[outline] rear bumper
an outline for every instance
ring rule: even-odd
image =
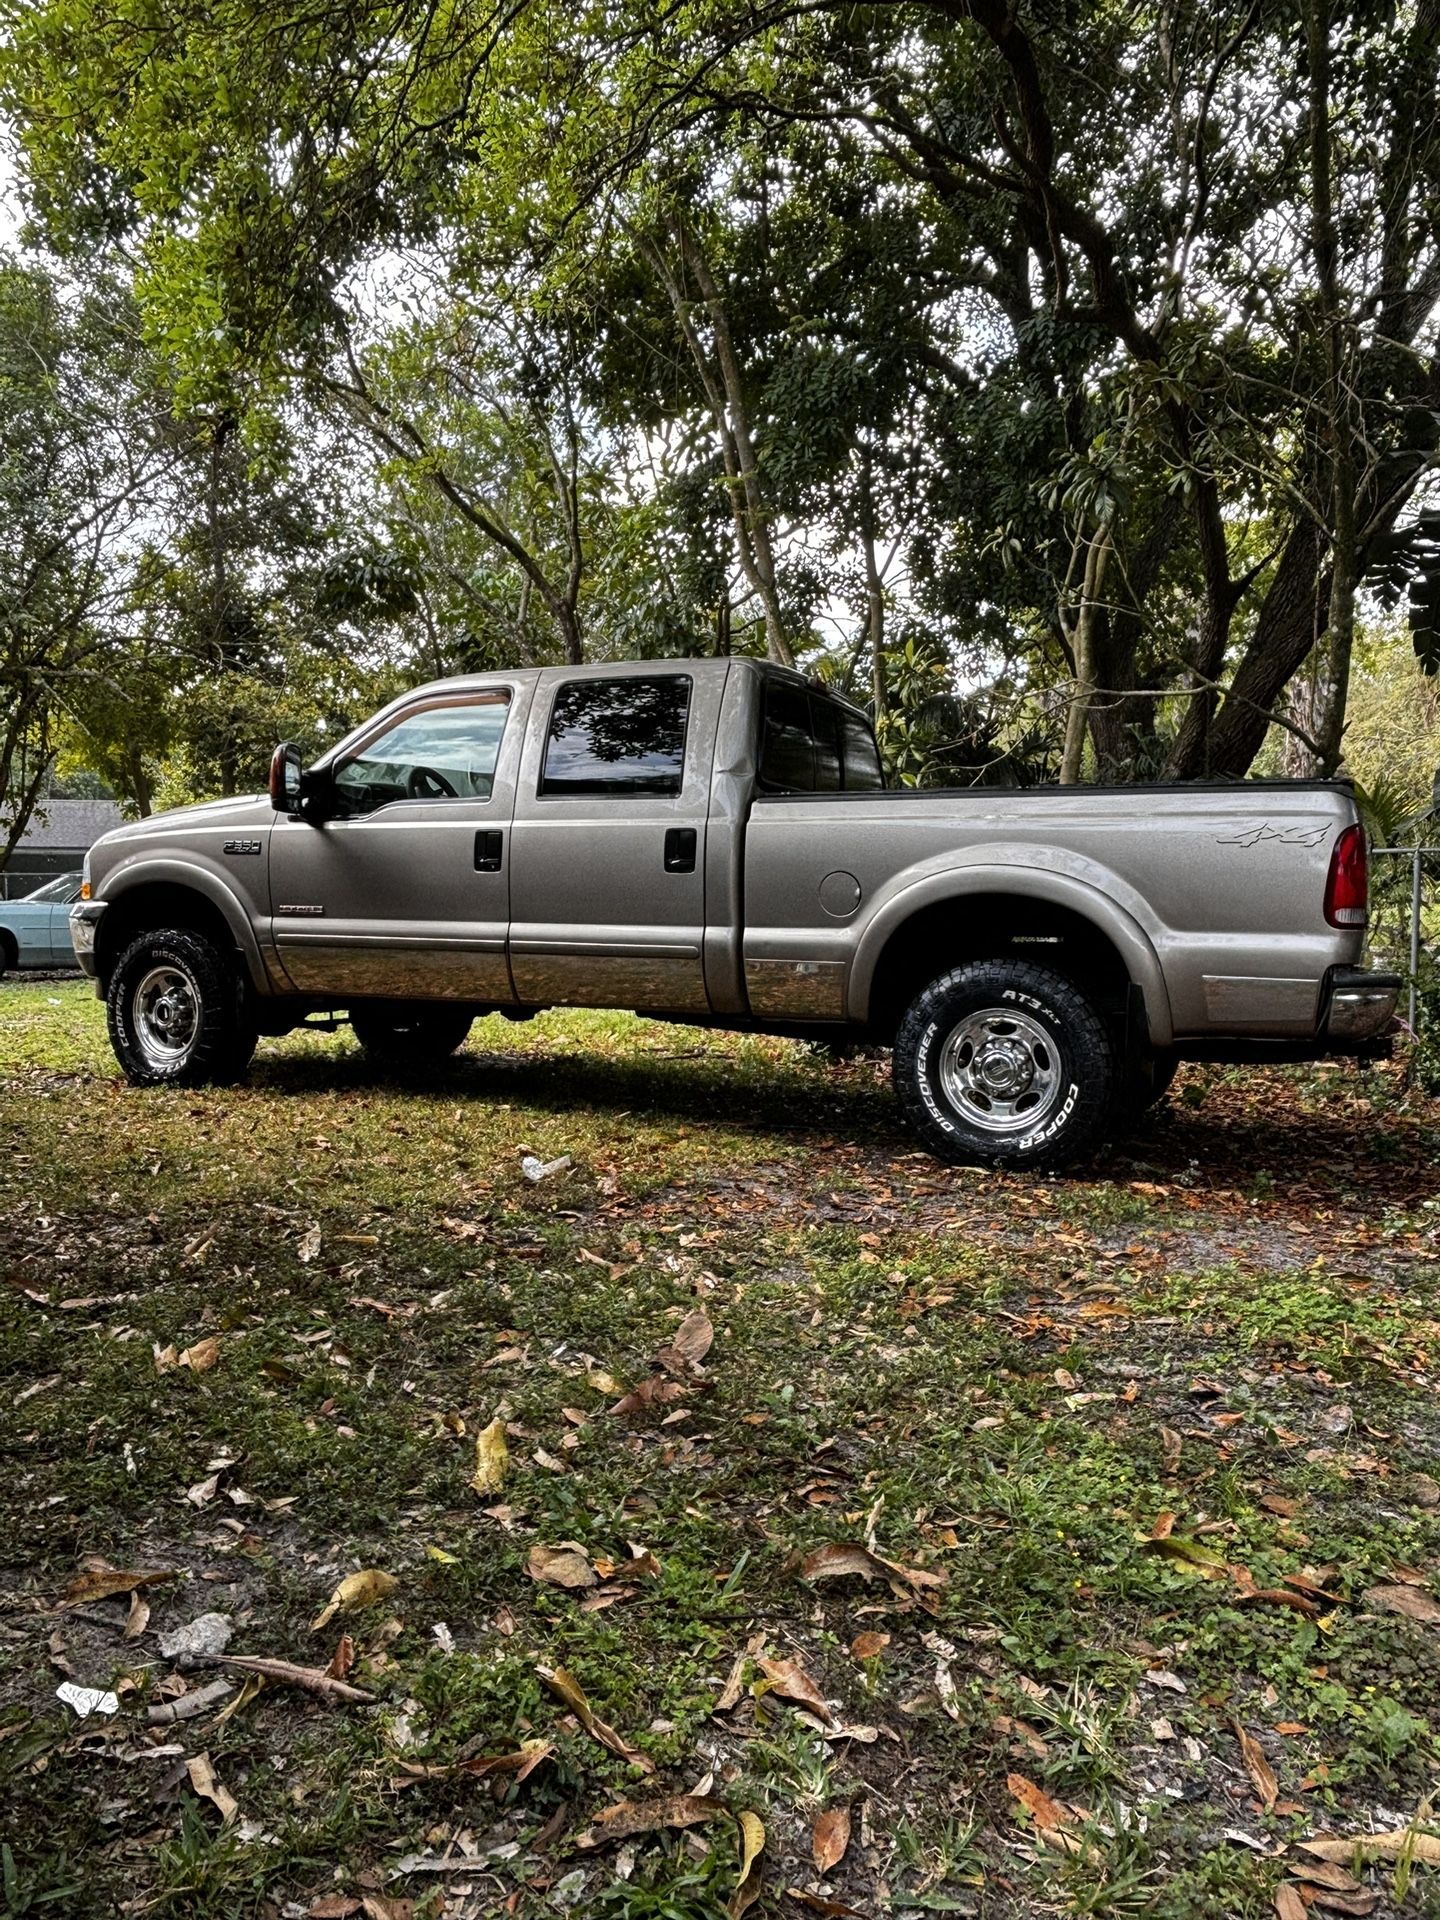
[[[1336,967],[1329,976],[1322,1030],[1323,1036],[1340,1050],[1364,1045],[1385,1035],[1391,1029],[1403,981],[1399,974],[1371,972],[1362,968]]]
[[[105,910],[106,902],[92,901],[75,904],[69,915],[69,927],[72,943],[78,964],[87,977],[95,978],[97,971],[95,948],[98,924]]]

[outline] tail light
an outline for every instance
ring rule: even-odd
[[[1327,923],[1336,928],[1349,929],[1363,928],[1367,921],[1368,887],[1367,841],[1364,827],[1356,824],[1345,829],[1337,839],[1332,852],[1324,896],[1324,913]]]

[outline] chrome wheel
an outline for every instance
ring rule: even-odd
[[[147,1063],[156,1068],[169,1068],[183,1061],[193,1048],[200,1029],[201,999],[199,988],[188,970],[174,963],[165,963],[148,970],[137,983],[131,1000],[135,1040]]]
[[[947,1101],[963,1122],[989,1134],[1027,1133],[1044,1124],[1060,1101],[1063,1089],[1062,1061],[1053,1035],[1025,1012],[991,1006],[964,1017],[946,1039],[939,1060],[939,1080]]]

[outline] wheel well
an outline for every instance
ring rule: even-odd
[[[237,951],[234,936],[221,910],[202,894],[180,884],[156,882],[134,888],[109,905],[98,925],[95,956],[98,976],[103,986],[108,986],[110,974],[122,953],[141,932],[161,927],[191,930],[212,939],[222,952]]]
[[[937,903],[919,910],[892,933],[881,954],[871,986],[868,1026],[877,1039],[888,1045],[904,1012],[917,993],[943,971],[976,959],[1012,957],[1048,967],[1082,987],[1106,1017],[1123,1023],[1130,1005],[1132,984],[1124,959],[1105,933],[1080,913],[1045,901],[1004,894],[977,894]]]
[[[18,967],[18,939],[7,929],[0,929],[0,967]]]

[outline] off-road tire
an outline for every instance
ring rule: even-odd
[[[350,1010],[350,1021],[355,1037],[369,1058],[387,1067],[419,1066],[438,1063],[456,1052],[464,1044],[473,1024],[474,1014],[470,1008],[439,1004],[397,1002],[385,1007],[357,1007]]]
[[[1026,1170],[1056,1169],[1072,1162],[1100,1139],[1112,1114],[1116,1072],[1113,1048],[1104,1022],[1085,992],[1063,976],[1030,963],[998,959],[966,963],[935,980],[916,997],[901,1021],[894,1046],[892,1072],[897,1099],[908,1124],[928,1150],[943,1160]],[[949,1049],[984,1015],[994,1015],[1002,1049],[1010,1043],[1004,1031],[1007,1020],[1028,1039],[1020,1052],[1043,1063],[1040,1072],[1053,1090],[1032,1123],[1022,1111],[1009,1124],[976,1125],[977,1098],[969,1098],[970,1114],[947,1089],[944,1068]],[[965,1076],[958,1064],[952,1071],[952,1085]]]
[[[133,1085],[193,1087],[230,1084],[244,1076],[257,1044],[258,1030],[238,960],[201,933],[186,929],[155,929],[140,934],[121,955],[112,972],[106,998],[109,1040],[126,1077]],[[169,974],[184,982],[181,999],[194,998],[194,1021],[187,1040],[181,1028],[172,1057],[159,1057],[153,1019],[142,1003],[148,983]]]

